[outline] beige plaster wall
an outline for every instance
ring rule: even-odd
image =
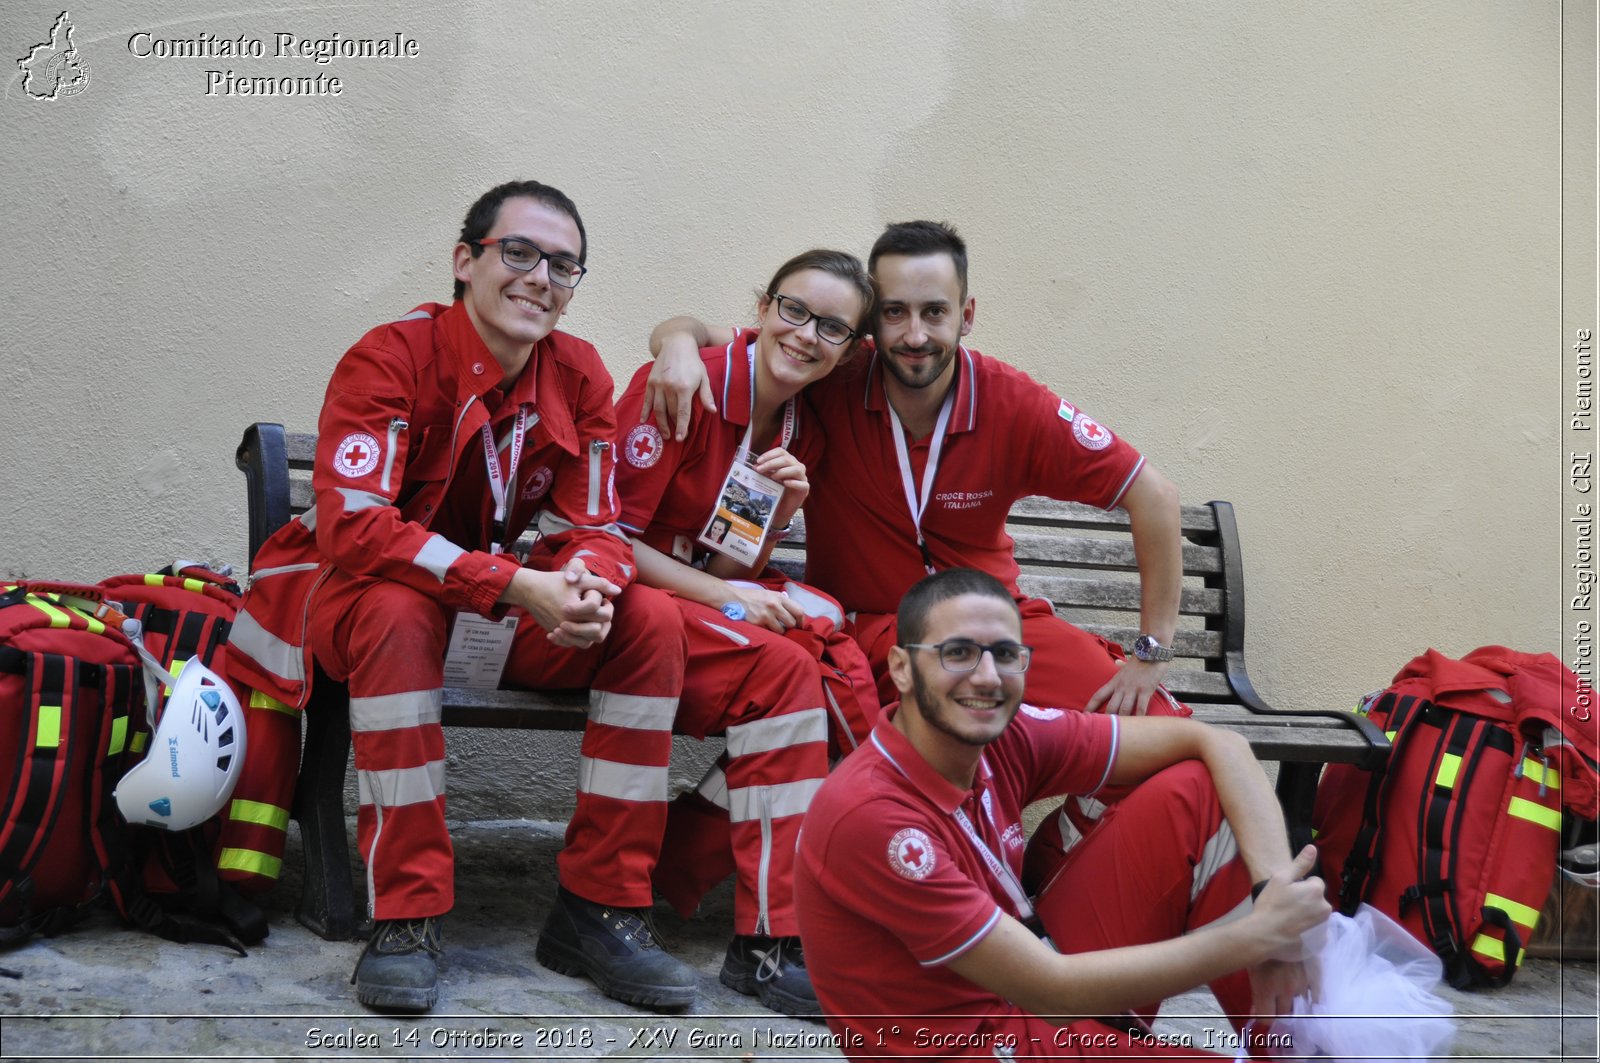
[[[1448,2],[972,3],[416,3],[217,9],[196,1],[84,2],[69,9],[91,83],[72,98],[30,100],[14,70],[0,107],[4,414],[0,424],[0,571],[44,577],[97,577],[182,555],[244,563],[244,503],[231,449],[250,420],[311,426],[333,361],[367,327],[449,293],[448,249],[469,200],[500,179],[537,176],[572,193],[589,225],[592,269],[566,321],[596,343],[625,384],[653,321],[681,310],[734,322],[777,261],[809,245],[836,244],[864,253],[883,222],[924,215],[956,222],[972,244],[977,348],[1015,362],[1131,439],[1195,501],[1223,497],[1237,503],[1249,577],[1249,657],[1260,689],[1282,706],[1346,706],[1428,645],[1456,654],[1490,641],[1536,651],[1561,650],[1562,336],[1560,302],[1560,5],[1554,0]],[[276,32],[318,36],[405,35],[419,42],[417,58],[312,61],[272,56]],[[250,98],[205,95],[207,68],[249,76],[339,76],[338,97]],[[128,40],[137,34],[262,38],[262,59],[136,58]],[[0,13],[0,39],[14,56],[47,37],[60,8],[21,2]]]

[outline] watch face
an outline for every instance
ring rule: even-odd
[[[1158,642],[1150,635],[1141,635],[1136,640],[1133,647],[1134,656],[1143,661],[1149,661],[1159,659],[1162,648]]]

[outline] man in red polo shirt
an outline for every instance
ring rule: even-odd
[[[873,246],[868,266],[879,289],[872,357],[857,359],[808,389],[828,446],[819,462],[807,468],[812,490],[806,504],[809,582],[837,598],[849,613],[887,701],[894,695],[885,666],[894,638],[894,611],[904,590],[927,573],[956,565],[977,568],[999,578],[1022,603],[1026,634],[1042,650],[1041,673],[1030,682],[1030,699],[1036,704],[1128,714],[1176,708],[1160,687],[1176,630],[1182,575],[1178,493],[1173,484],[1107,427],[1016,369],[960,344],[973,327],[976,300],[968,293],[966,245],[951,227],[926,220],[890,225]],[[1006,519],[1015,500],[1035,494],[1127,511],[1141,579],[1141,639],[1130,662],[1099,639],[1055,617],[1047,602],[1022,599]],[[659,353],[645,401],[665,429],[670,408],[678,439],[686,438],[694,394],[708,411],[717,409],[698,350],[730,341],[733,332],[677,317],[656,328],[651,348]]]
[[[852,632],[867,654],[885,702],[895,696],[886,663],[895,638],[895,607],[906,588],[929,572],[957,566],[977,568],[999,579],[1019,601],[1026,640],[1040,651],[1028,694],[1033,705],[1123,714],[1188,713],[1159,684],[1170,663],[1183,578],[1178,490],[1133,448],[1101,423],[1015,368],[961,345],[974,324],[975,300],[968,290],[966,244],[951,227],[927,220],[890,224],[872,248],[869,265],[878,290],[872,356],[857,359],[808,389],[827,448],[807,470],[812,489],[806,503],[807,581],[836,598],[851,616]],[[1035,494],[1127,511],[1140,576],[1141,630],[1132,661],[1119,648],[1055,616],[1047,600],[1023,598],[1006,518],[1016,500]],[[686,436],[695,393],[708,410],[716,409],[698,351],[733,335],[690,318],[675,318],[656,328],[651,347],[659,352],[646,402],[664,425],[671,409],[679,438]],[[1037,831],[1029,859],[1030,880],[1047,874],[1098,809],[1068,804]],[[666,865],[657,872],[658,887],[679,870]]]
[[[794,884],[809,972],[831,1028],[851,1058],[920,1055],[944,1057],[1206,1056],[1191,1046],[1165,1043],[1144,1025],[1163,998],[1209,982],[1238,1031],[1246,1015],[1285,1015],[1308,984],[1299,956],[1300,935],[1330,914],[1318,879],[1302,879],[1315,864],[1311,846],[1291,860],[1284,825],[1269,784],[1243,739],[1187,719],[1020,709],[1025,674],[1038,653],[1022,642],[1022,622],[1009,588],[981,572],[952,568],[919,582],[898,609],[899,642],[888,655],[899,699],[862,747],[830,776],[814,799],[802,831]],[[1022,807],[1049,795],[1093,794],[1108,784],[1136,787],[1070,855],[1033,907],[1021,886]],[[1274,1039],[1222,1032],[1221,1043],[1271,1047]],[[1050,1020],[1042,1016],[1122,1016],[1122,1020]]]

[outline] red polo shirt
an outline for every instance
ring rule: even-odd
[[[983,843],[1019,877],[1025,841],[1020,814],[1028,803],[1062,793],[1095,794],[1104,783],[1115,757],[1118,721],[1116,716],[1027,708],[983,754],[972,790],[963,791],[940,776],[890,722],[889,708],[869,739],[829,777],[813,800],[804,823],[797,854],[795,892],[808,969],[830,1026],[852,1056],[965,1054],[936,1049],[997,1019],[1024,1014],[1015,1006],[950,971],[945,965],[972,947],[996,925],[1001,911],[1017,917],[1017,905],[958,820],[963,812]]]
[[[1004,528],[1014,501],[1034,494],[1111,509],[1119,503],[1144,462],[1138,451],[1090,417],[1016,368],[963,347],[957,352],[953,406],[922,528],[935,568],[974,567],[995,576],[1020,598],[1012,540]],[[807,466],[812,489],[805,508],[808,540],[827,548],[808,551],[807,581],[837,598],[849,612],[894,613],[905,590],[926,574],[904,488],[879,362],[875,353],[858,369],[844,368],[807,390],[828,446],[819,463]],[[932,437],[908,444],[908,458],[918,495]]]
[[[753,399],[751,367],[758,330],[741,330],[730,345],[703,349],[701,355],[717,399],[720,416],[708,416],[696,403],[688,437],[681,443],[662,433],[651,419],[638,420],[651,363],[641,367],[617,404],[621,427],[618,434],[617,488],[620,499],[622,527],[654,549],[688,563],[710,552],[696,542],[716,506],[724,482],[751,420]],[[820,457],[822,439],[817,431],[812,410],[803,395],[795,399],[789,452],[809,467]],[[755,456],[780,444],[778,438],[750,441]]]

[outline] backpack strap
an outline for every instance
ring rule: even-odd
[[[1423,927],[1430,946],[1442,959],[1447,980],[1458,989],[1481,983],[1504,985],[1514,972],[1520,941],[1504,912],[1495,909],[1495,918],[1486,920],[1509,931],[1516,946],[1508,956],[1504,979],[1491,979],[1471,956],[1463,935],[1470,931],[1457,902],[1460,836],[1466,823],[1467,802],[1485,754],[1492,750],[1514,760],[1516,740],[1509,730],[1490,719],[1432,707],[1429,715],[1438,714],[1441,734],[1428,766],[1430,783],[1420,813],[1417,843],[1417,882],[1402,893],[1399,910],[1403,915],[1411,903],[1420,903]]]
[[[73,704],[67,690],[67,660],[57,655],[28,653],[7,646],[0,650],[0,668],[23,676],[26,695],[21,711],[27,714],[25,738],[16,751],[11,785],[5,793],[0,811],[0,902],[14,899],[19,911],[18,925],[0,934],[0,946],[16,945],[43,929],[47,915],[33,911],[31,873],[53,829],[63,802],[68,768],[79,751],[76,730],[63,716]]]
[[[1382,818],[1389,764],[1399,763],[1403,754],[1402,745],[1408,745],[1412,731],[1409,726],[1414,716],[1429,703],[1413,695],[1398,695],[1387,691],[1371,711],[1371,715],[1387,716],[1382,728],[1391,736],[1391,754],[1371,770],[1364,799],[1361,825],[1345,861],[1339,888],[1339,911],[1346,916],[1353,916],[1361,903],[1368,898],[1369,884],[1376,880],[1381,860],[1377,846]]]

